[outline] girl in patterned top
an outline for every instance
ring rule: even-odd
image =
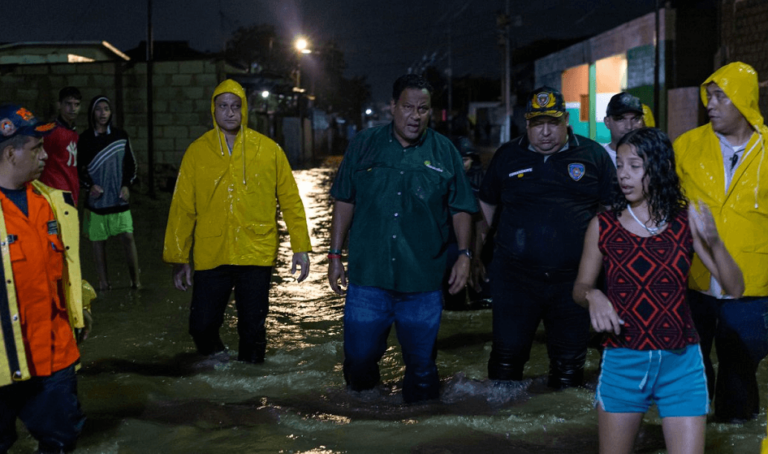
[[[583,253],[573,295],[575,301],[589,309],[593,329],[606,334],[602,368],[596,393],[601,453],[630,453],[643,416],[653,402],[658,406],[668,453],[703,453],[706,416],[710,407],[702,356],[686,299],[687,279],[694,251],[731,296],[739,297],[744,289],[743,275],[720,239],[712,214],[703,203],[687,203],[680,187],[671,143],[665,134],[657,129],[644,128],[629,133],[619,142],[617,153],[617,183],[612,208],[593,218],[586,233]],[[606,292],[594,287],[603,267],[606,275]]]

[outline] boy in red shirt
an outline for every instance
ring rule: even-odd
[[[53,188],[71,192],[75,203],[77,204],[80,186],[77,165],[77,148],[79,136],[76,130],[76,121],[80,108],[82,96],[79,90],[75,87],[66,87],[60,90],[58,106],[59,114],[55,121],[57,127],[45,138],[44,148],[48,157],[40,181]]]

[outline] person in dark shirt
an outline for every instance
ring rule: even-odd
[[[438,398],[439,382],[433,350],[437,336],[442,309],[441,285],[445,268],[449,223],[453,223],[460,253],[449,280],[451,294],[464,288],[470,269],[470,214],[477,211],[477,203],[465,175],[461,157],[449,140],[427,127],[431,112],[431,86],[421,77],[413,74],[400,77],[394,84],[391,105],[394,121],[388,125],[359,132],[350,144],[331,190],[334,202],[328,277],[331,288],[339,295],[344,293],[339,284],[347,286],[347,277],[341,259],[341,249],[349,231],[349,280],[344,317],[344,377],[350,388],[359,391],[373,388],[380,379],[378,363],[385,351],[390,328],[395,322],[406,368],[403,389],[404,401],[411,402]]]
[[[106,96],[97,96],[90,102],[88,115],[90,128],[81,134],[79,144],[80,159],[78,164],[81,182],[88,192],[85,206],[88,211],[85,216],[84,231],[93,244],[100,289],[105,290],[110,288],[107,271],[106,256],[106,240],[112,236],[118,236],[124,247],[132,288],[140,288],[138,258],[133,233],[133,222],[129,208],[130,186],[136,181],[136,162],[126,133],[112,125],[112,105]]]
[[[458,246],[455,234],[451,227],[449,234],[448,251],[448,259],[446,263],[446,271],[443,283],[444,310],[466,310],[489,307],[491,299],[489,286],[485,276],[485,268],[490,261],[488,258],[492,256],[492,239],[485,240],[488,230],[488,226],[480,212],[472,214],[472,228],[470,238],[470,248],[472,252],[471,271],[466,288],[454,294],[450,293],[450,276],[453,266],[458,259]],[[465,174],[476,197],[478,196],[484,174],[480,156],[471,141],[465,136],[453,137],[452,142],[459,152],[462,158]]]
[[[547,346],[550,363],[548,386],[555,388],[581,385],[589,335],[589,313],[572,301],[571,292],[578,269],[586,226],[601,207],[609,204],[615,169],[608,155],[598,143],[572,133],[568,125],[568,115],[562,95],[552,88],[543,87],[534,91],[527,104],[526,115],[527,133],[497,149],[489,166],[480,191],[480,205],[486,219],[490,224],[500,206],[493,259],[489,271],[493,304],[493,346],[488,366],[489,378],[496,380],[521,380],[538,325],[543,320],[547,335]]]

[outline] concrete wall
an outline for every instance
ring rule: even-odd
[[[564,69],[584,64],[594,63],[598,60],[625,53],[630,49],[647,45],[653,45],[655,41],[655,15],[651,13],[617,27],[604,33],[560,51],[536,60],[535,69],[536,87],[544,84],[540,82],[557,80],[555,88],[560,88],[560,75]],[[667,27],[671,27],[674,23],[674,11],[661,9],[660,18],[660,35],[663,42],[668,34]]]
[[[582,65],[595,64],[601,60],[621,55],[626,55],[626,90],[639,97],[646,104],[653,107],[655,52],[655,13],[650,13],[620,26],[560,51],[541,58],[535,62],[535,72],[536,86],[547,84],[562,90],[562,75],[565,70]],[[661,66],[660,73],[661,94],[660,98],[661,110],[659,124],[666,126],[666,83],[668,66],[664,49],[670,45],[675,35],[675,10],[661,9],[660,14],[660,39],[663,44],[660,49]],[[595,138],[603,141],[609,134],[603,124],[598,123]],[[617,73],[623,73],[623,67],[619,63],[623,58],[606,60],[615,63]],[[613,79],[623,78],[623,74],[618,74]],[[604,113],[597,113],[598,118],[602,119]],[[580,106],[580,109],[586,109],[590,106]]]
[[[721,34],[720,63],[726,63],[740,61],[751,65],[758,73],[761,82],[760,95],[760,107],[764,116],[768,110],[768,3],[764,0],[723,0],[720,11],[721,19],[720,30]]]
[[[139,166],[139,174],[145,185],[147,172],[147,114],[146,63],[97,62],[93,63],[26,65],[0,65],[0,103],[12,102],[24,105],[40,118],[55,118],[59,88],[70,85],[78,87],[83,95],[83,105],[77,123],[80,132],[87,128],[88,102],[96,95],[106,95],[113,101],[114,123],[128,132]],[[215,86],[226,77],[223,64],[206,60],[154,63],[154,154],[156,185],[163,187],[166,177],[174,176],[184,152],[190,143],[212,127],[210,100]]]
[[[669,126],[668,133],[670,140],[674,141],[678,137],[684,133],[699,126],[700,124],[699,106],[701,105],[699,87],[685,87],[683,88],[672,89],[668,91],[668,111],[670,119],[675,119],[675,121],[669,121]]]

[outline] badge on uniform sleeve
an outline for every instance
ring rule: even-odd
[[[583,177],[585,173],[585,166],[580,163],[573,163],[568,165],[568,170],[569,176],[575,181],[579,181]]]
[[[51,235],[58,235],[59,231],[58,224],[56,220],[52,220],[47,222],[47,226],[48,234]]]

